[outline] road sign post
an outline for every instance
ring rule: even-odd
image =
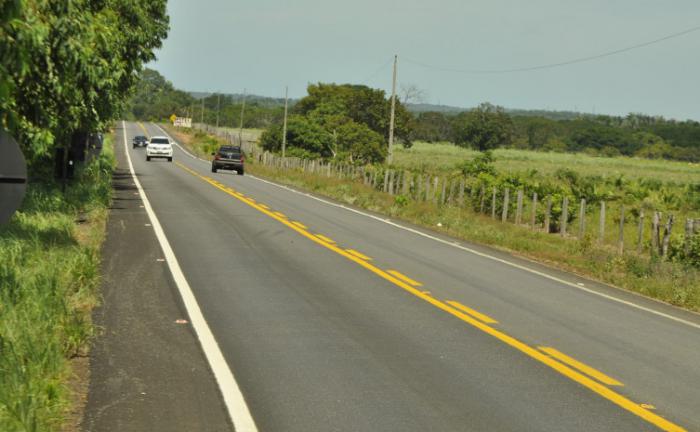
[[[4,224],[8,222],[11,217],[20,206],[26,191],[27,176],[25,159],[15,139],[4,130],[0,129],[0,224]]]

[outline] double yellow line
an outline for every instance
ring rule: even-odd
[[[665,431],[674,432],[686,431],[685,429],[669,421],[647,409],[648,405],[643,406],[610,389],[601,383],[574,369],[580,366],[585,369],[585,365],[551,348],[541,347],[541,351],[528,345],[505,333],[490,326],[496,321],[485,315],[477,313],[481,320],[472,315],[475,311],[455,302],[446,303],[433,297],[429,293],[419,290],[420,283],[410,280],[394,271],[385,271],[370,263],[368,259],[363,259],[353,250],[349,251],[341,248],[328,238],[310,233],[302,223],[291,221],[280,212],[275,212],[234,190],[209,177],[200,174],[178,162],[177,166],[284,225],[317,244],[344,257],[428,303],[493,337],[545,365],[641,418]],[[588,373],[598,372],[589,367]],[[569,367],[565,364],[570,358]]]

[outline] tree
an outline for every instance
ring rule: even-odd
[[[304,156],[309,158],[332,157],[337,153],[337,147],[334,143],[334,135],[317,122],[311,119],[298,115],[293,115],[288,118],[287,133],[287,145],[290,150],[296,148],[304,151]],[[281,150],[282,140],[282,129],[281,125],[275,125],[268,128],[261,136],[261,144],[264,150],[273,152],[277,152]]]
[[[70,148],[73,136],[77,133],[103,129],[122,112],[127,98],[137,80],[137,73],[144,63],[154,58],[154,50],[159,47],[168,30],[168,20],[165,0],[76,0],[60,2],[45,0],[2,2],[0,26],[0,123],[19,140],[32,169],[36,161],[51,155],[56,147]]]
[[[399,92],[401,103],[404,105],[415,103],[422,103],[426,101],[427,95],[426,91],[420,88],[414,84],[401,84]]]
[[[480,151],[483,151],[511,144],[513,133],[513,122],[503,109],[489,104],[483,104],[471,111],[459,113],[453,120],[453,133],[454,141],[457,145],[465,147],[470,146]]]
[[[334,131],[338,146],[339,155],[342,159],[346,159],[350,162],[364,164],[381,162],[387,157],[388,149],[382,136],[365,125],[353,121],[349,121]]]
[[[448,141],[452,139],[452,126],[451,121],[444,113],[438,112],[422,112],[414,119],[414,130],[413,137],[417,140],[421,140],[429,142],[433,142]]]
[[[342,84],[344,85],[319,83],[309,85],[307,89],[308,95],[300,100],[295,106],[294,111],[299,114],[319,119],[329,116],[338,116],[345,117],[357,123],[364,124],[369,128],[384,137],[388,138],[390,103],[383,90],[374,89],[361,85]],[[410,147],[413,117],[398,100],[396,104],[395,137],[406,147]]]

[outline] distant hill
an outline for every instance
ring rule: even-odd
[[[506,108],[505,111],[512,116],[517,117],[542,117],[553,120],[569,120],[584,117],[592,117],[593,115],[589,114],[567,111],[531,110]],[[417,103],[408,103],[407,108],[411,113],[418,114],[424,112],[438,112],[446,114],[456,114],[473,108],[459,107],[439,104]],[[262,107],[278,107],[284,105],[284,99],[250,94],[245,96],[247,103],[254,103]],[[189,94],[197,100],[208,97],[217,93],[190,91]],[[230,97],[233,103],[238,103],[243,100],[244,95],[239,93],[234,94],[220,93],[224,96]],[[289,103],[290,107],[299,100],[290,98]]]
[[[456,114],[460,112],[469,110],[469,108],[464,108],[452,106],[423,103],[410,103],[405,107],[411,112],[417,114],[424,112],[438,112],[447,114],[451,113]]]
[[[273,107],[284,106],[284,98],[275,98],[250,94],[245,95],[236,93],[236,94],[221,93],[222,96],[230,97],[233,103],[240,103],[245,97],[246,103],[253,103],[263,107]],[[192,97],[198,100],[209,97],[217,93],[203,92],[188,92]],[[293,99],[289,98],[289,104],[290,106],[297,102],[297,99]]]
[[[517,117],[542,117],[553,120],[569,120],[584,117],[588,117],[593,115],[570,111],[529,110],[505,108],[505,111],[512,116]],[[414,114],[418,114],[424,112],[438,112],[446,114],[456,114],[473,108],[458,107],[446,105],[429,104],[425,103],[419,104],[408,104],[407,109]]]

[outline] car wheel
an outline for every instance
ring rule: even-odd
[[[238,175],[242,175],[240,176],[244,175],[244,169],[240,169],[238,170],[237,171]]]
[[[171,157],[166,158],[168,159],[168,162],[172,162],[173,158]]]
[[[146,156],[146,161],[150,161],[151,159],[151,157],[150,156]]]
[[[215,173],[217,172],[217,168],[213,165],[212,164],[211,171],[211,172]]]

